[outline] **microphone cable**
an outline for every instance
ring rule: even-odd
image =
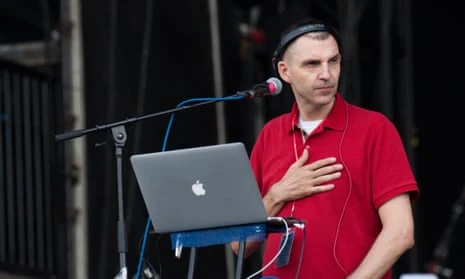
[[[285,238],[283,241],[283,243],[278,251],[272,259],[265,265],[260,269],[254,273],[248,276],[246,279],[251,279],[255,276],[258,275],[266,269],[274,262],[275,262],[279,255],[281,254],[285,247],[289,238],[289,225],[286,219],[282,217],[269,217],[268,219],[269,221],[274,220],[282,222],[285,228]]]
[[[139,279],[142,267],[144,260],[144,253],[151,222],[150,216],[148,216],[146,223],[143,237],[139,255],[139,259],[135,279]],[[229,97],[215,98],[194,98],[185,100],[179,103],[175,108],[179,108],[189,103],[205,102],[212,101],[212,102],[221,101],[239,100],[245,98],[245,96],[237,95],[227,96]],[[161,152],[165,152],[167,143],[172,124],[174,120],[175,113],[172,113],[166,130],[164,139]]]
[[[303,238],[300,249],[299,254],[299,260],[298,265],[296,270],[295,279],[298,279],[300,273],[301,267],[303,260],[303,255],[305,248],[306,234],[306,230],[305,221],[301,220],[291,217],[269,217],[268,220],[270,222],[277,221],[283,224],[285,228],[285,238],[280,248],[274,257],[264,266],[259,270],[247,277],[246,279],[250,279],[258,275],[271,265],[279,256],[283,251],[289,239],[289,230],[292,226],[303,231]],[[272,233],[282,231],[282,228],[278,228],[271,226],[267,229],[272,231]]]

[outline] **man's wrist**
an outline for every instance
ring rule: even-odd
[[[280,197],[279,193],[277,191],[274,184],[270,189],[266,195],[264,196],[263,201],[266,208],[269,216],[273,216],[277,214],[281,209],[284,204],[284,202]]]

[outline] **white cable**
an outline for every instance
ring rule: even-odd
[[[289,227],[287,221],[282,217],[269,217],[269,220],[278,220],[282,222],[284,224],[286,233],[284,241],[281,246],[277,253],[267,264],[257,271],[246,278],[246,279],[250,279],[259,274],[269,267],[277,258],[282,252],[286,245],[289,237]]]

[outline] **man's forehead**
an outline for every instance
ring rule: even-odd
[[[296,56],[300,59],[310,59],[321,60],[330,59],[339,54],[339,50],[338,45],[335,39],[331,36],[325,39],[317,38],[310,36],[305,35],[296,39],[288,48],[284,54],[284,57],[289,56]]]

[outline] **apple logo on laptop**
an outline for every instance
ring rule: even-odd
[[[192,189],[193,193],[197,196],[202,196],[206,194],[206,190],[204,188],[203,184],[198,180],[193,184],[192,185]]]

